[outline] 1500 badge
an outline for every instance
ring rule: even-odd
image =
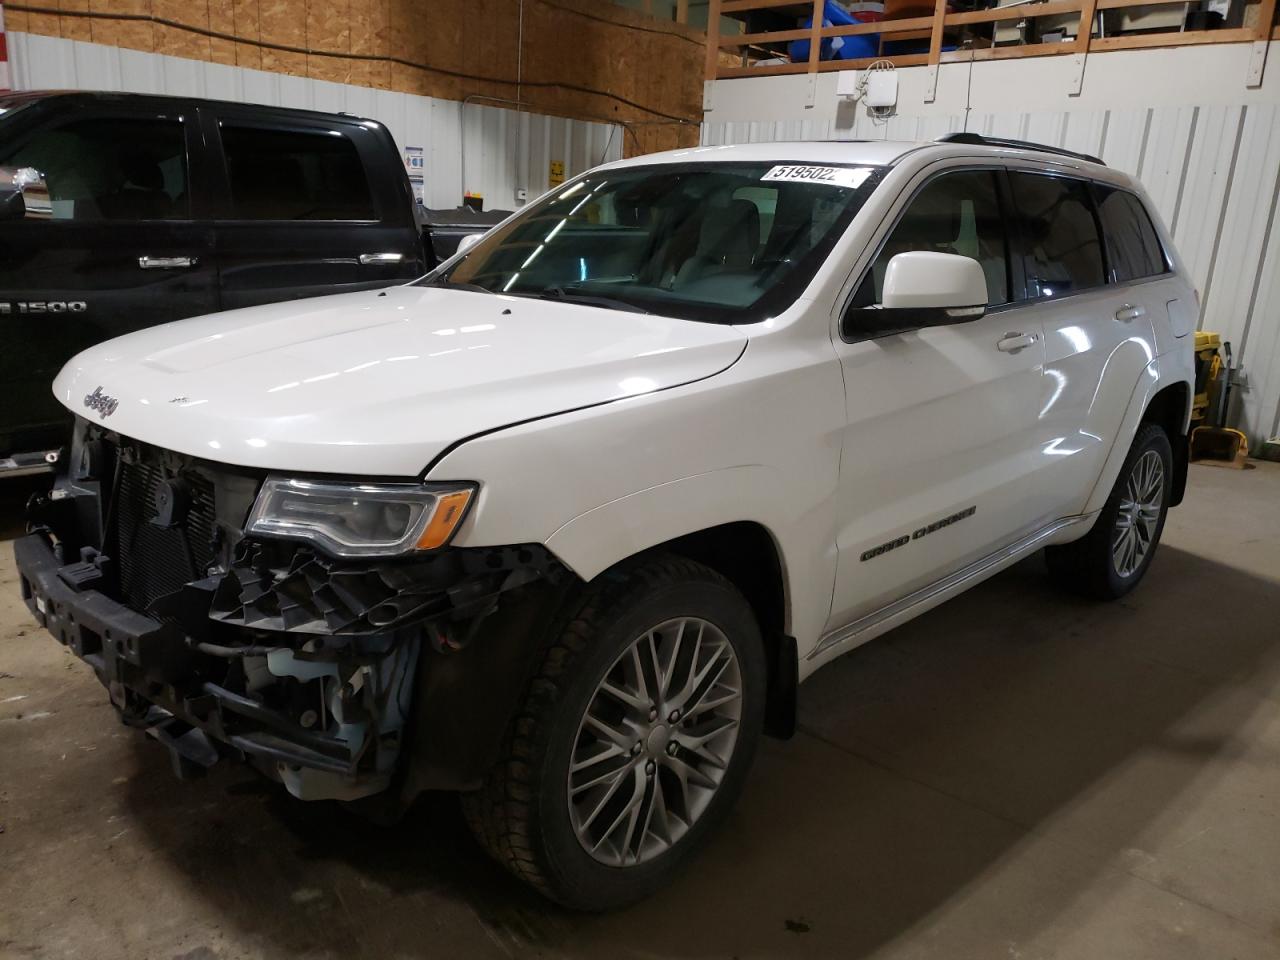
[[[864,562],[882,555],[907,544],[913,540],[917,540],[936,531],[974,515],[977,509],[975,505],[921,527],[909,534],[905,534],[895,539],[864,552],[860,555],[860,560]]]
[[[0,315],[23,314],[71,313],[82,313],[87,311],[87,303],[83,301],[0,301]]]

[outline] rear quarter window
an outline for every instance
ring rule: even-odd
[[[1128,191],[1096,185],[1095,189],[1098,202],[1098,210],[1106,241],[1109,265],[1115,282],[1120,283],[1160,275],[1168,271],[1168,263],[1156,232],[1149,216],[1138,197]]]

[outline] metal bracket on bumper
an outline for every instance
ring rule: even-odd
[[[361,768],[361,760],[371,741],[346,740],[303,728],[289,716],[199,676],[193,665],[199,659],[179,629],[141,614],[92,589],[75,590],[60,573],[64,570],[47,539],[39,533],[18,538],[14,545],[22,596],[34,616],[50,633],[94,669],[126,723],[142,727],[171,750],[178,773],[190,774],[228,754],[249,760],[297,792],[305,779],[311,796],[318,796],[315,773],[327,774],[330,782],[318,788],[329,796],[347,800],[384,790],[391,774]]]

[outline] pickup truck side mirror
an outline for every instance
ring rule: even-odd
[[[882,303],[876,306],[851,308],[844,317],[843,332],[849,339],[865,339],[932,326],[939,326],[975,320],[984,315],[987,301],[986,279],[981,266],[975,259],[953,254],[925,251],[909,251],[892,257],[887,267],[883,283]]]
[[[49,219],[53,213],[47,186],[41,174],[33,168],[16,169],[0,167],[0,220],[31,219]]]

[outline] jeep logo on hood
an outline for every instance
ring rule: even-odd
[[[117,410],[120,401],[103,393],[101,386],[97,386],[91,394],[84,396],[84,406],[97,411],[103,420]]]

